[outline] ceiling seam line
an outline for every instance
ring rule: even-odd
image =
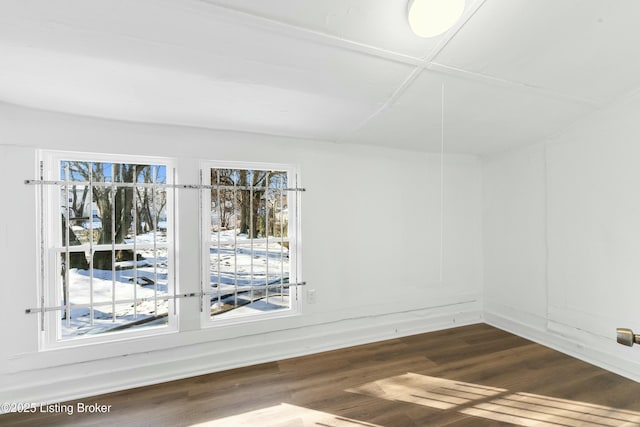
[[[346,132],[341,136],[336,139],[335,143],[342,143],[345,139],[354,134],[365,126],[375,118],[394,104],[408,89],[425,69],[424,67],[419,66],[414,68],[404,81],[400,85],[380,107],[349,131]]]
[[[532,86],[516,80],[502,79],[484,74],[473,72],[455,67],[433,62],[436,58],[486,2],[486,0],[479,0],[472,5],[463,21],[457,24],[454,30],[449,32],[443,40],[428,54],[423,57],[417,57],[386,49],[381,48],[319,31],[313,30],[218,3],[214,0],[197,0],[215,8],[224,10],[233,15],[243,15],[270,25],[305,35],[307,40],[340,49],[367,55],[380,59],[420,68],[424,70],[437,72],[456,77],[465,77],[469,80],[481,81],[485,83],[497,83],[509,87],[513,87],[536,92],[547,97],[594,106],[599,106],[603,103],[598,100],[577,97],[563,93],[556,93],[545,89]],[[372,114],[373,118],[388,107],[389,99],[381,108]],[[391,102],[395,102],[406,90],[394,97],[395,93],[390,98]],[[343,140],[345,136],[336,138],[336,142]],[[365,124],[371,120],[366,118]],[[354,131],[362,127],[358,125]]]
[[[197,0],[212,7],[225,11],[231,15],[245,16],[261,23],[296,33],[303,36],[307,41],[313,42],[340,49],[367,55],[381,59],[412,66],[418,66],[426,64],[424,58],[419,57],[363,43],[357,41],[323,32],[302,27],[265,16],[249,12],[243,10],[220,4],[212,0]],[[238,23],[242,25],[247,25],[247,23],[239,20]]]
[[[480,81],[485,83],[501,85],[501,86],[529,91],[537,92],[542,95],[566,101],[570,101],[593,106],[599,106],[603,104],[601,100],[579,97],[565,93],[554,91],[540,87],[529,85],[520,81],[505,79],[481,73],[479,73],[447,65],[432,61],[425,66],[426,70],[455,77],[463,78],[467,80]]]

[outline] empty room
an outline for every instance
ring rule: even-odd
[[[0,426],[452,426],[640,426],[640,345],[640,257],[640,1],[630,0],[0,0],[0,167],[6,202],[0,213],[2,276],[0,282]]]

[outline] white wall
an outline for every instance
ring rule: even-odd
[[[483,219],[485,270],[485,318],[487,322],[510,330],[634,379],[640,380],[639,348],[628,348],[616,344],[615,327],[640,328],[640,149],[640,95],[634,95],[587,118],[551,140],[523,149],[486,158],[483,167]]]
[[[485,310],[491,313],[499,313],[503,314],[539,328],[544,328],[546,323],[546,207],[544,146],[538,145],[513,152],[498,155],[485,159],[483,170],[484,200],[483,198],[484,272]]]
[[[480,321],[482,264],[481,221],[481,166],[476,156],[446,155],[444,174],[444,205],[441,211],[440,155],[345,145],[180,127],[135,124],[48,113],[0,104],[0,167],[6,194],[0,222],[0,259],[2,263],[0,310],[0,401],[50,401],[74,398],[301,354]],[[36,177],[36,154],[38,149],[73,150],[92,152],[151,155],[177,158],[181,183],[195,183],[200,159],[290,163],[298,165],[306,192],[302,202],[303,279],[317,292],[317,304],[305,304],[301,316],[222,328],[200,330],[197,317],[182,309],[179,333],[136,340],[38,352],[38,316],[24,314],[25,308],[36,306],[37,256],[36,187],[24,185],[23,180]],[[182,290],[198,288],[198,221],[179,221],[179,285]],[[180,218],[197,218],[197,194],[184,192],[179,197]],[[444,222],[441,254],[441,218]]]

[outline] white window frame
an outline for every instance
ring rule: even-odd
[[[37,297],[40,302],[44,296],[44,306],[55,307],[60,305],[60,288],[58,262],[60,247],[59,239],[62,234],[62,225],[60,219],[60,185],[51,185],[41,184],[41,195],[37,202],[40,214],[37,236],[39,249],[39,260],[42,270],[38,283]],[[44,314],[44,330],[40,332],[39,346],[40,350],[46,350],[138,339],[136,338],[161,335],[178,332],[177,306],[169,300],[166,325],[145,327],[128,330],[106,332],[101,334],[62,338],[61,329],[60,310],[48,311]],[[81,152],[49,151],[41,150],[38,157],[43,167],[44,181],[60,181],[60,166],[62,161],[76,161],[162,165],[166,166],[166,184],[174,184],[175,163],[173,159],[157,157],[130,155],[86,153]],[[178,236],[174,218],[176,214],[177,198],[176,192],[167,187],[166,213],[167,217],[167,258],[168,262],[167,293],[174,295],[178,292],[176,279],[177,261],[175,249]],[[164,300],[159,296],[158,301]]]
[[[288,220],[289,262],[289,296],[290,304],[288,309],[274,310],[259,314],[238,315],[226,318],[221,318],[211,315],[211,308],[210,295],[204,295],[202,299],[202,309],[201,324],[203,328],[221,327],[288,317],[300,315],[302,311],[302,268],[301,257],[302,249],[300,216],[301,208],[299,190],[287,191]],[[201,185],[211,185],[211,169],[241,169],[271,171],[286,171],[288,188],[297,189],[301,187],[299,170],[296,166],[289,164],[245,162],[239,161],[202,161],[200,167]],[[201,221],[201,292],[206,293],[209,288],[210,274],[209,268],[210,258],[210,237],[212,228],[211,217],[211,192],[205,189],[201,194],[201,205],[200,209]]]

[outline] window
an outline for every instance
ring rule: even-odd
[[[47,315],[47,343],[52,344],[82,338],[111,335],[115,332],[147,330],[151,328],[166,329],[174,306],[170,302],[174,294],[172,251],[173,233],[171,225],[173,194],[170,188],[172,170],[167,163],[137,158],[86,158],[51,152],[47,157],[45,175],[52,180],[43,186],[42,235],[44,262],[42,291],[46,306],[55,308]]]
[[[295,169],[289,166],[271,165],[207,163],[200,183],[177,184],[171,160],[154,158],[51,152],[43,152],[39,179],[26,182],[38,184],[40,265],[39,307],[26,309],[28,313],[40,313],[43,347],[48,348],[107,341],[177,330],[177,314],[188,323],[201,317],[206,325],[222,325],[297,313],[300,303],[299,223],[299,191]],[[200,290],[197,281],[181,285],[182,294],[178,294],[175,223],[178,191],[197,192],[200,196],[201,210],[185,196],[181,218],[196,225],[200,214],[201,242],[182,242],[180,256],[187,266],[201,259]],[[192,298],[202,299],[201,310],[179,310],[181,301]]]
[[[286,167],[249,165],[245,167],[210,164],[203,169],[203,180],[210,184],[211,190],[205,193],[203,206],[204,252],[204,312],[207,319],[216,322],[251,318],[255,316],[270,316],[295,311],[298,299],[297,264],[297,195],[295,187],[295,173]]]

